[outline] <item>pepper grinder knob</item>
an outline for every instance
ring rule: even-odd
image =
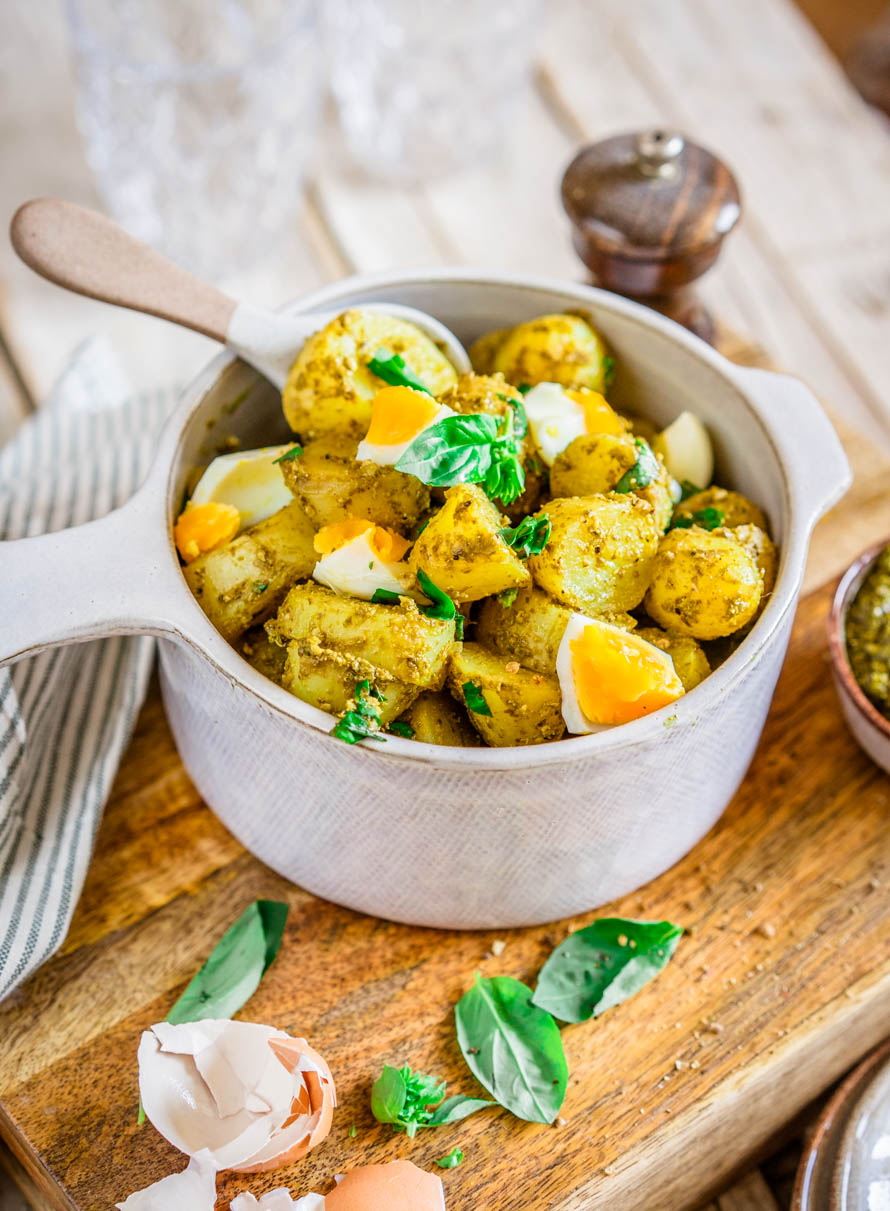
[[[712,342],[715,324],[690,285],[716,261],[724,238],[735,225],[741,213],[739,188],[730,170],[716,156],[675,132],[657,129],[613,137],[582,148],[563,174],[561,199],[572,224],[575,249],[599,285],[655,308]]]

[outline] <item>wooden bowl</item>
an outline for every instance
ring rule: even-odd
[[[829,618],[828,638],[834,681],[845,719],[851,732],[864,751],[883,769],[890,772],[890,721],[882,715],[860,687],[853,673],[847,651],[845,629],[847,611],[878,556],[887,544],[886,539],[867,550],[850,566],[838,585]]]

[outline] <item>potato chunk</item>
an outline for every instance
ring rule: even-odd
[[[318,528],[352,517],[364,518],[401,532],[410,529],[429,506],[429,489],[417,479],[390,466],[379,466],[371,461],[354,459],[357,442],[329,436],[306,442],[301,456],[281,465],[286,484]]]
[[[683,685],[684,691],[689,692],[710,674],[711,670],[707,656],[696,640],[689,636],[672,632],[668,633],[657,627],[645,627],[637,630],[635,634],[671,655],[675,670]]]
[[[363,438],[370,422],[372,399],[383,383],[368,367],[368,363],[381,348],[403,356],[409,368],[434,395],[439,395],[456,381],[457,375],[449,360],[426,335],[411,323],[376,312],[351,310],[343,313],[309,338],[295,360],[282,393],[285,417],[293,429],[305,438],[333,432]]]
[[[741,493],[718,487],[711,487],[694,494],[678,504],[675,509],[675,517],[690,517],[704,509],[711,508],[719,510],[722,514],[722,527],[729,528],[751,524],[766,532],[768,528],[765,517],[761,509]]]
[[[502,373],[508,381],[517,385],[555,382],[565,387],[586,388],[602,393],[606,384],[607,366],[607,352],[603,340],[583,318],[569,314],[553,314],[540,317],[514,327],[498,347],[493,357],[493,369]]]
[[[494,371],[496,354],[501,345],[510,332],[511,328],[500,328],[487,332],[481,336],[468,347],[468,354],[473,368],[479,375],[489,375]]]
[[[447,692],[422,692],[403,715],[403,721],[413,729],[415,740],[438,745],[467,747],[479,745],[479,737],[470,725],[465,712],[458,707]]]
[[[701,640],[717,639],[735,633],[753,619],[760,603],[763,587],[763,576],[754,558],[733,538],[694,526],[689,529],[673,529],[662,539],[654,564],[651,583],[645,598],[645,607],[651,618],[667,630],[674,630]]]
[[[531,586],[519,591],[512,603],[506,606],[495,596],[483,602],[477,620],[475,636],[482,644],[534,671],[555,677],[558,648],[573,610],[561,604],[539,588]],[[637,621],[627,613],[609,615],[601,620],[628,630],[634,629]]]
[[[286,650],[270,639],[263,626],[253,628],[245,634],[238,645],[238,649],[243,657],[259,672],[277,684],[281,684],[286,658]]]
[[[288,589],[294,582],[310,575],[317,559],[313,544],[314,527],[300,504],[294,502],[221,546],[200,556],[182,570],[193,593],[207,616],[227,641],[231,642],[253,625],[260,623],[274,613]]]
[[[763,597],[766,598],[774,589],[777,573],[778,554],[776,547],[764,529],[755,524],[746,524],[719,531],[742,545],[754,559],[763,576]]]
[[[432,518],[417,540],[409,558],[412,570],[422,569],[437,586],[458,602],[472,601],[512,588],[518,588],[530,582],[530,572],[500,535],[500,530],[508,524],[479,486],[474,484],[459,484],[445,491],[445,504]]]
[[[542,552],[528,561],[535,582],[562,603],[582,612],[600,616],[632,609],[640,603],[649,585],[660,534],[652,507],[633,494],[613,494],[556,499],[547,503],[545,510],[552,526],[550,540]]]
[[[449,663],[448,685],[456,700],[467,705],[465,686],[471,682],[482,695],[491,713],[487,715],[473,710],[467,711],[470,721],[486,743],[498,747],[536,744],[560,739],[566,730],[561,710],[561,694],[558,680],[520,667],[517,662],[511,662],[475,643],[466,643],[455,647]]]
[[[418,687],[391,678],[378,668],[360,659],[351,659],[338,653],[324,653],[307,650],[302,640],[296,640],[288,643],[281,683],[284,688],[305,702],[329,713],[339,715],[348,709],[360,681],[368,680],[371,687],[382,694],[382,700],[374,700],[383,728],[404,711],[421,691]]]
[[[620,436],[601,433],[583,435],[573,440],[556,458],[551,468],[550,483],[552,494],[556,497],[590,496],[611,491],[625,473],[637,464],[638,452],[633,436],[629,434]]]
[[[267,624],[267,631],[274,641],[285,645],[299,639],[305,651],[324,656],[334,654],[349,661],[363,660],[369,670],[380,669],[392,679],[425,688],[439,689],[443,683],[448,654],[454,639],[454,621],[425,617],[409,599],[402,598],[399,605],[382,605],[337,595],[328,589],[313,583],[296,586],[288,593],[275,618]]]

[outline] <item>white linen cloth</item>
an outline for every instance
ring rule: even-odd
[[[153,657],[154,643],[149,637],[117,638],[54,649],[0,671],[0,1001],[57,949],[65,937],[85,877],[104,804],[146,690]],[[26,537],[89,521],[124,503],[142,482],[155,449],[160,426],[177,399],[174,388],[134,394],[106,340],[98,338],[80,346],[46,404],[0,452],[0,540]]]

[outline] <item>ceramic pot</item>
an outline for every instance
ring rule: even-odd
[[[619,369],[611,397],[617,407],[642,412],[661,427],[688,408],[707,424],[716,446],[719,482],[735,487],[763,506],[782,555],[775,590],[757,623],[732,656],[698,687],[667,709],[612,730],[533,747],[501,749],[442,748],[400,739],[351,747],[329,736],[334,719],[298,700],[253,670],[213,629],[186,586],[170,536],[191,470],[207,462],[230,435],[247,447],[284,441],[288,437],[276,392],[249,368],[222,353],[192,383],[164,432],[152,472],[130,503],[103,519],[66,532],[7,544],[0,551],[0,583],[5,601],[0,661],[14,660],[56,644],[123,632],[159,635],[162,688],[171,727],[185,765],[206,801],[243,844],[271,867],[320,896],[378,916],[427,926],[465,928],[522,926],[577,914],[633,890],[672,866],[713,826],[737,789],[757,744],[785,653],[813,525],[849,486],[849,466],[834,431],[811,393],[793,378],[737,367],[679,326],[648,309],[587,286],[515,276],[435,271],[347,279],[301,300],[300,310],[355,306],[371,300],[405,303],[436,315],[468,343],[482,332],[552,312],[582,309],[612,346]]]

